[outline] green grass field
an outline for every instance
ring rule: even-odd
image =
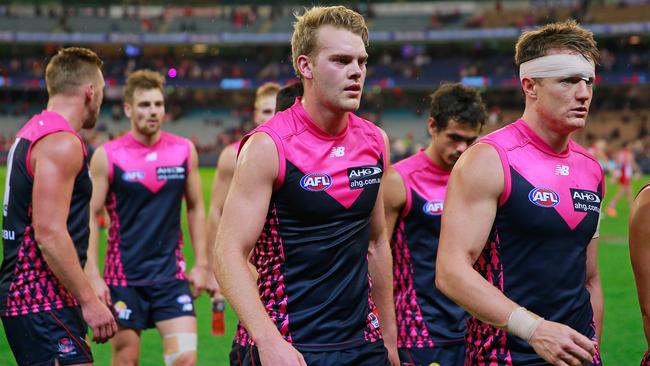
[[[605,299],[605,318],[602,345],[603,360],[605,364],[615,366],[638,365],[642,354],[646,347],[642,331],[642,325],[629,258],[627,243],[627,222],[628,210],[626,202],[620,202],[619,207],[619,217],[615,218],[604,217],[602,222],[599,261]],[[198,365],[228,365],[228,354],[237,319],[231,309],[227,307],[226,320],[226,336],[218,337],[210,335],[211,317],[209,299],[203,294],[196,302],[196,309],[199,331],[199,344]],[[162,346],[158,333],[154,330],[143,332],[141,351],[141,366],[163,365]],[[110,348],[109,344],[99,345],[93,344],[93,351],[97,365],[110,365]],[[3,329],[0,329],[0,365],[11,365],[15,362],[7,344]],[[207,208],[214,169],[202,169],[203,189]],[[189,265],[193,262],[191,247],[188,242],[184,250]],[[5,167],[0,167],[0,182],[4,182]],[[607,197],[611,196],[616,188],[608,186]],[[649,178],[647,177],[636,183],[636,189]],[[104,256],[105,244],[100,247],[100,257]],[[185,238],[190,238],[185,230]],[[4,187],[3,183],[0,194]]]

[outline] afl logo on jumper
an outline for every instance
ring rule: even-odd
[[[531,190],[529,194],[529,200],[534,204],[538,206],[548,208],[556,206],[560,200],[559,196],[556,192],[552,190],[547,188],[539,187]]]
[[[332,178],[328,174],[319,172],[315,172],[303,176],[300,182],[301,187],[306,190],[314,192],[322,191],[327,189],[331,186],[332,182]]]
[[[426,215],[433,216],[437,216],[441,215],[443,211],[444,203],[442,200],[434,200],[426,202],[423,206],[423,210]]]
[[[133,171],[128,171],[123,173],[121,178],[125,181],[130,182],[134,182],[143,180],[145,177],[145,173],[142,171],[137,170]]]

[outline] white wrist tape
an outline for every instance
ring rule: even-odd
[[[508,333],[512,334],[521,338],[528,342],[543,319],[535,314],[527,310],[523,307],[519,307],[513,310],[509,316],[506,329]]]
[[[557,77],[571,77],[576,76],[586,78],[595,78],[595,63],[591,60],[579,54],[554,54],[533,59],[525,62],[520,65],[520,81],[525,77],[532,78]]]

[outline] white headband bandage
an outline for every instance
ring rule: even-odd
[[[556,77],[572,77],[595,78],[595,64],[592,60],[588,59],[581,55],[575,54],[554,54],[533,59],[525,62],[520,65],[520,81],[526,77],[531,78]]]

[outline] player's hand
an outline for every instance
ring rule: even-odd
[[[92,340],[97,343],[104,343],[116,333],[118,328],[115,320],[110,310],[106,305],[102,303],[96,298],[89,302],[81,305],[83,317],[87,324],[92,330],[93,336]]]
[[[542,320],[530,339],[529,344],[533,347],[537,354],[553,365],[566,366],[581,366],[592,361],[596,352],[596,342],[589,339],[566,325],[550,321]]]
[[[105,304],[110,307],[112,306],[112,302],[110,294],[110,291],[105,282],[99,275],[87,275],[88,278],[92,286],[95,293],[101,302]]]
[[[257,344],[258,352],[262,366],[307,366],[302,354],[291,345],[283,339],[281,338],[271,344],[263,345]]]
[[[392,348],[387,348],[388,352],[388,358],[391,366],[399,366],[403,365],[400,362],[399,355],[397,350],[398,349],[390,347]]]
[[[381,328],[383,335],[384,346],[387,350],[388,354],[388,358],[391,366],[400,366],[402,365],[399,359],[399,355],[398,350],[396,333],[392,330],[396,329],[390,329],[387,327],[383,327]]]
[[[192,288],[192,294],[194,298],[198,297],[202,291],[207,291],[212,297],[218,289],[218,285],[213,272],[208,266],[194,266],[188,276],[188,280]]]
[[[218,283],[214,274],[214,271],[210,270],[209,269],[208,278],[208,282],[206,285],[205,291],[209,294],[211,298],[216,298],[214,297],[222,296],[220,290]]]

